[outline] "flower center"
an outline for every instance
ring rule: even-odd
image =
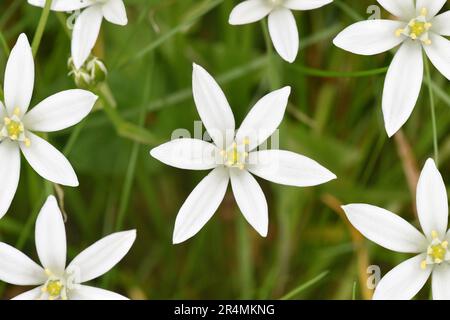
[[[424,45],[430,45],[431,41],[429,38],[428,32],[433,25],[429,22],[428,22],[426,17],[428,12],[427,8],[422,8],[419,16],[411,20],[405,28],[401,28],[396,30],[396,36],[399,37],[403,35],[412,39],[413,40],[417,40],[421,41]]]
[[[249,140],[245,138],[242,144],[238,144],[235,142],[226,150],[220,151],[224,161],[224,164],[228,167],[233,167],[238,168],[242,170],[244,169],[247,163],[248,155],[249,155],[248,150]]]
[[[427,249],[427,255],[426,259],[421,262],[421,268],[426,270],[427,265],[439,264],[445,261],[450,261],[450,253],[447,253],[448,241],[442,241],[440,240],[436,231],[432,231],[432,240],[430,244]]]
[[[59,277],[53,273],[49,269],[45,269],[45,272],[48,277],[48,279],[41,289],[42,293],[40,300],[67,300],[67,293],[68,289],[66,283],[66,282],[63,278]]]
[[[25,129],[22,122],[20,118],[20,108],[15,108],[12,116],[4,117],[3,122],[4,126],[0,131],[0,140],[3,138],[8,138],[13,141],[24,142],[26,146],[30,146],[30,140],[26,137],[25,133]]]

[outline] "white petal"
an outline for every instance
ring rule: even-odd
[[[414,0],[377,0],[385,9],[394,15],[398,17],[403,19],[404,21],[408,21],[416,16],[415,11]]]
[[[136,239],[136,230],[130,230],[132,231],[117,232],[103,238],[92,245],[83,251],[77,256],[72,261],[67,268],[68,271],[75,273],[78,283],[86,282],[96,278],[104,274],[114,267],[128,252]]]
[[[284,116],[291,90],[290,86],[283,88],[272,92],[261,98],[249,112],[236,134],[236,142],[241,142],[245,139],[249,140],[248,150],[252,150],[262,143],[273,134],[280,124]]]
[[[322,7],[332,2],[334,0],[312,0],[314,1],[308,0],[286,0],[283,4],[283,6],[292,10],[310,10]]]
[[[403,262],[387,273],[378,284],[375,290],[373,298],[375,300],[408,300],[414,297],[421,288],[422,288],[429,277],[432,269],[431,266],[422,271],[420,264],[426,258],[426,254],[420,254]]]
[[[72,51],[72,56],[75,67],[78,69],[84,64],[95,44],[99,33],[103,17],[102,8],[100,5],[95,5],[84,10],[77,19],[75,23],[73,32],[71,49]]]
[[[0,243],[0,280],[15,285],[39,285],[44,283],[47,278],[43,269],[20,251],[4,243]]]
[[[127,24],[128,22],[126,10],[125,6],[122,0],[109,0],[109,1],[105,3],[102,7],[103,14],[106,20],[114,24],[120,25],[123,26]]]
[[[65,269],[66,261],[66,236],[65,227],[61,212],[54,196],[50,196],[42,208],[37,218],[35,230],[35,239],[37,252],[40,260],[43,267],[50,270],[52,273],[63,274]]]
[[[417,203],[417,210],[421,226],[426,236],[430,238],[432,231],[437,231],[441,239],[444,237],[447,229],[448,219],[448,204],[446,188],[441,175],[436,167],[434,162],[432,159],[428,159],[422,171],[418,182],[416,195]]]
[[[235,168],[230,170],[231,183],[233,192],[237,203],[242,213],[246,219],[255,229],[261,236],[266,237],[268,230],[268,208],[265,196],[261,188],[256,180],[248,171]]]
[[[295,61],[299,48],[299,38],[298,31],[295,19],[291,11],[285,8],[278,8],[270,13],[268,21],[269,31],[274,47],[280,56],[287,62],[292,63]]]
[[[21,147],[22,152],[29,163],[38,174],[49,181],[62,185],[75,187],[78,186],[78,179],[71,165],[64,155],[57,150],[49,143],[31,132],[27,132],[26,134],[31,143],[29,147],[22,144]]]
[[[5,140],[0,143],[0,163],[4,164],[0,166],[0,179],[1,183],[0,202],[0,219],[5,215],[9,208],[16,192],[18,186],[20,175],[20,169],[21,163],[19,147],[16,143]]]
[[[432,41],[431,45],[424,45],[424,48],[428,57],[435,67],[450,81],[450,41],[444,37],[431,33],[430,34],[430,40]]]
[[[85,90],[74,89],[76,90],[69,90],[57,93],[44,100],[26,114],[23,120],[25,127],[29,130],[43,132],[52,132],[62,130],[78,123],[90,113],[98,97],[90,92]]]
[[[42,293],[42,287],[39,287],[32,289],[16,296],[10,300],[37,300],[41,297]]]
[[[365,55],[375,55],[389,50],[400,44],[405,39],[402,37],[397,37],[395,34],[396,30],[404,27],[405,22],[386,20],[368,20],[352,24],[337,35],[333,42],[336,46],[342,49],[356,54]]]
[[[33,91],[34,83],[34,62],[31,48],[26,35],[22,33],[19,37],[16,44],[11,51],[6,67],[4,85],[4,92],[5,104],[9,114],[12,115],[16,107],[19,108],[22,115],[26,112],[29,106]]]
[[[228,170],[222,167],[217,167],[212,171],[199,183],[186,200],[179,211],[176,219],[173,237],[173,243],[176,244],[183,242],[195,235],[210,219],[218,208],[224,197],[227,189],[229,178]]]
[[[192,81],[193,89],[193,94],[197,109],[203,124],[215,143],[218,147],[224,149],[227,145],[231,144],[234,136],[235,124],[234,116],[227,100],[222,90],[214,79],[205,69],[198,65],[194,64],[193,67],[193,77]]]
[[[388,70],[385,81],[382,102],[382,107],[386,131],[389,137],[395,134],[409,118],[416,104],[421,88],[423,76],[423,62],[421,45],[412,41],[406,41],[400,48],[396,54]]]
[[[197,139],[192,139],[184,138],[182,139],[176,139],[161,145],[151,150],[151,156],[166,164],[177,168],[191,170],[206,170],[214,168],[217,166],[216,156],[220,154],[220,150],[213,144]]]
[[[262,19],[270,13],[273,8],[268,1],[264,0],[248,0],[242,2],[235,6],[230,15],[229,19],[229,23],[233,25],[239,25],[251,23],[255,22]]]
[[[342,207],[352,225],[368,239],[390,250],[409,253],[418,253],[426,249],[427,245],[427,240],[419,231],[401,217],[386,210],[378,207],[366,204],[351,204]]]
[[[450,300],[450,267],[447,263],[443,263],[439,265],[435,265],[432,274],[432,294],[434,300]]]
[[[450,36],[450,11],[447,11],[437,16],[431,21],[432,25],[432,30],[438,34],[445,36]]]
[[[4,118],[7,115],[5,107],[1,101],[0,102],[0,120]]]
[[[427,9],[427,18],[430,19],[437,15],[442,8],[443,8],[447,1],[448,0],[417,0],[416,8],[416,12],[418,15],[420,14],[422,9],[425,8]]]
[[[51,10],[56,11],[67,11],[65,12],[81,9],[91,5],[97,2],[97,0],[52,0]],[[28,3],[32,5],[40,7],[44,7],[45,5],[46,0],[28,0]]]
[[[69,293],[69,299],[72,300],[129,300],[129,299],[117,293],[99,288],[83,285],[77,285],[76,288]]]
[[[277,150],[265,150],[250,153],[248,170],[252,173],[262,178],[279,184],[302,187],[320,185],[336,178],[335,175],[312,159],[306,157],[289,151]]]

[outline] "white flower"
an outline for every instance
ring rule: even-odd
[[[97,278],[110,270],[127,254],[135,240],[136,234],[135,230],[120,232],[109,235],[98,241],[83,251],[73,259],[71,263],[66,267],[66,257],[67,251],[65,225],[55,197],[50,196],[42,208],[37,219],[35,229],[35,242],[39,259],[43,267],[37,264],[20,251],[0,241],[0,280],[14,285],[33,286],[39,286],[14,298],[18,300],[53,300],[57,299],[68,300],[121,300],[126,298],[113,292],[80,284]]]
[[[401,44],[389,68],[385,81],[382,102],[382,106],[386,131],[390,137],[398,131],[409,118],[417,101],[422,84],[424,67],[423,63],[422,48],[433,64],[446,78],[450,80],[450,41],[442,36],[450,36],[450,11],[437,15],[448,0],[417,0],[416,7],[413,0],[377,0],[381,5],[391,13],[399,18],[399,20],[371,20],[359,22],[350,26],[340,33],[334,40],[335,45],[350,52],[363,55],[373,55],[387,51]]]
[[[390,250],[405,253],[414,253],[418,255],[405,261],[387,273],[377,285],[374,295],[374,299],[411,299],[424,285],[432,273],[432,287],[433,299],[450,299],[450,252],[447,247],[450,240],[450,230],[447,232],[448,216],[448,202],[446,190],[443,180],[432,159],[428,159],[420,176],[417,188],[417,210],[420,223],[425,236],[410,224],[400,217],[384,209],[365,204],[352,204],[342,207],[353,226],[369,239]]]
[[[275,48],[279,55],[285,60],[290,63],[295,61],[299,48],[299,37],[295,19],[291,10],[310,10],[318,8],[328,4],[333,0],[246,0],[236,6],[231,13],[229,19],[229,23],[233,25],[240,25],[252,23],[262,19],[268,16],[268,23],[270,35]]]
[[[235,134],[235,121],[232,111],[224,94],[213,78],[201,67],[194,64],[193,77],[193,96],[201,119],[214,143],[210,143],[197,139],[179,139],[166,143],[151,150],[151,155],[158,160],[174,167],[192,170],[203,170],[214,169],[198,185],[183,204],[177,216],[173,238],[173,243],[180,243],[195,235],[208,221],[216,211],[223,199],[230,179],[236,201],[245,218],[262,236],[266,236],[268,231],[268,210],[266,200],[261,188],[251,173],[267,180],[286,185],[299,186],[311,186],[321,184],[336,178],[334,174],[309,158],[288,151],[276,150],[256,151],[257,147],[273,134],[281,122],[285,112],[291,87],[286,87],[268,94],[256,103],[243,122],[239,130]]]
[[[123,26],[127,24],[128,22],[125,6],[122,0],[53,0],[51,10],[56,11],[72,11],[85,8],[76,20],[73,31],[71,48],[74,64],[77,69],[81,68],[88,57],[94,46],[98,37],[103,17],[111,23]],[[35,6],[44,7],[46,0],[28,0],[28,3]]]
[[[20,149],[26,159],[36,172],[44,178],[58,184],[70,186],[77,186],[78,182],[75,172],[66,158],[48,142],[36,135],[31,131],[46,132],[53,132],[67,128],[79,122],[88,115],[97,100],[97,96],[85,90],[69,90],[58,93],[44,100],[31,110],[27,112],[32,95],[34,83],[34,63],[31,49],[26,36],[21,34],[8,59],[5,74],[4,89],[5,107],[0,101],[0,164],[0,180],[1,184],[0,201],[0,219],[4,215],[10,206],[18,185],[20,174]]]

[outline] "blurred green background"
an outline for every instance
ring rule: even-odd
[[[318,10],[295,13],[301,40],[301,49],[296,62],[291,65],[281,60],[268,43],[265,23],[237,26],[228,25],[228,17],[237,0],[125,0],[129,21],[125,28],[104,22],[94,53],[105,61],[109,74],[106,82],[110,90],[97,105],[96,111],[77,127],[49,136],[51,142],[65,152],[79,176],[80,188],[56,188],[67,216],[69,259],[101,237],[114,231],[137,228],[138,236],[133,248],[121,263],[94,284],[125,294],[133,299],[277,299],[282,297],[300,299],[368,299],[372,292],[366,285],[368,265],[379,265],[383,275],[407,256],[391,252],[365,240],[349,226],[339,207],[342,203],[364,202],[390,209],[417,225],[414,201],[416,180],[423,164],[433,151],[432,127],[427,84],[423,88],[414,113],[401,132],[389,140],[385,132],[381,112],[381,96],[384,78],[383,68],[389,65],[392,53],[370,57],[356,56],[332,46],[332,39],[344,27],[358,20],[368,18],[367,8],[377,2],[356,0],[337,1]],[[304,154],[318,161],[337,175],[339,180],[314,188],[299,188],[280,186],[260,180],[269,204],[270,224],[268,238],[262,238],[247,224],[236,205],[230,190],[215,216],[198,235],[181,245],[173,246],[171,240],[176,215],[184,200],[206,173],[179,170],[160,163],[148,155],[151,148],[170,139],[173,130],[184,127],[193,132],[194,121],[200,120],[191,95],[192,61],[202,65],[220,82],[239,123],[258,99],[270,91],[289,84],[293,88],[289,106],[280,130],[281,148]],[[36,60],[36,82],[33,105],[53,93],[75,87],[67,66],[70,50],[70,40],[65,26],[68,15],[51,12]],[[24,163],[18,192],[8,213],[0,222],[0,240],[16,246],[35,259],[34,224],[37,213],[43,204],[43,181]],[[0,0],[0,70],[2,83],[8,48],[12,48],[20,32],[25,32],[31,41],[43,9],[30,6],[25,0]],[[433,68],[431,85],[435,92],[441,169],[445,181],[450,182],[450,127],[450,87],[448,81]],[[0,285],[0,297],[10,298],[27,288]],[[429,290],[425,288],[418,297],[427,299]],[[388,18],[386,11],[382,10],[382,17]]]

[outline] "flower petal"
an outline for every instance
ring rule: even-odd
[[[375,300],[408,300],[414,297],[417,293],[424,285],[429,277],[432,270],[431,266],[425,269],[426,270],[421,269],[421,262],[426,259],[426,254],[420,254],[403,262],[387,273],[378,284],[375,290],[373,298]]]
[[[84,8],[93,4],[97,2],[97,0],[52,0],[51,10],[56,11],[64,11],[66,12],[73,11]],[[28,0],[28,3],[32,5],[40,7],[44,7],[45,5],[46,0]]]
[[[23,120],[26,128],[31,131],[48,132],[58,131],[74,125],[78,123],[90,113],[98,97],[89,91],[76,89],[74,90],[69,90],[57,93],[44,100],[26,114]]]
[[[105,3],[102,7],[103,14],[106,20],[114,24],[120,25],[123,26],[127,25],[128,22],[126,10],[125,6],[122,0],[109,0],[109,1]]]
[[[180,209],[176,219],[173,237],[173,243],[176,244],[183,242],[195,235],[210,219],[218,208],[224,197],[227,189],[229,178],[228,170],[222,167],[217,167],[206,176],[195,188],[188,197]]]
[[[234,116],[227,100],[222,90],[214,79],[205,69],[198,65],[193,64],[193,77],[192,82],[193,90],[193,94],[196,106],[201,119],[206,129],[216,145],[220,148],[224,149],[233,142],[235,126]]]
[[[38,174],[49,181],[62,185],[75,187],[78,186],[78,179],[71,165],[64,155],[57,150],[50,143],[30,132],[26,132],[27,136],[30,140],[30,146],[28,147],[23,144],[21,146],[22,152],[29,163]]]
[[[262,19],[270,13],[273,8],[268,1],[264,0],[248,0],[242,2],[235,6],[230,15],[229,20],[230,25],[239,25],[251,23],[255,22]]]
[[[415,11],[414,0],[377,0],[380,4],[382,6],[388,11],[392,14],[398,17],[403,19],[404,21],[408,21],[415,17],[416,16]]]
[[[41,297],[42,293],[42,287],[36,287],[36,288],[29,290],[21,294],[20,294],[10,300],[37,300]]]
[[[34,62],[31,48],[26,35],[22,33],[19,37],[16,44],[11,51],[6,67],[4,85],[4,92],[5,104],[9,114],[12,115],[16,107],[19,108],[22,116],[26,112],[29,106],[33,91],[34,83]]]
[[[0,280],[15,285],[39,285],[44,283],[47,278],[43,269],[24,254],[15,248],[4,243],[0,242]]]
[[[420,93],[423,77],[423,62],[421,45],[412,41],[406,41],[400,48],[396,54],[388,70],[385,81],[382,102],[382,107],[386,131],[389,137],[393,136],[403,125],[409,118],[414,108]]]
[[[445,185],[441,175],[436,167],[434,161],[428,158],[422,171],[417,185],[416,198],[418,215],[422,229],[427,237],[431,238],[432,231],[436,231],[441,239],[444,237],[447,229],[448,219],[448,199]]]
[[[191,170],[206,170],[215,168],[217,165],[216,157],[221,151],[213,144],[197,139],[181,138],[183,139],[176,139],[161,145],[151,150],[151,156],[166,164],[177,168]]]
[[[68,271],[73,272],[76,276],[76,282],[81,283],[89,281],[98,277],[104,274],[114,267],[128,252],[136,239],[136,231],[134,230],[114,233],[101,239],[83,251],[77,256],[72,261],[67,268]]]
[[[270,13],[268,21],[269,31],[274,47],[280,56],[286,61],[290,63],[294,62],[297,56],[299,48],[299,38],[298,31],[295,19],[291,11],[285,8],[278,8]]]
[[[232,189],[237,203],[241,211],[245,218],[261,236],[266,237],[268,230],[268,208],[265,196],[260,186],[256,180],[248,171],[235,168],[230,170],[230,173]]]
[[[436,16],[439,12],[444,6],[446,4],[447,0],[417,0],[416,3],[416,12],[418,15],[421,14],[421,9],[426,8],[427,10],[427,19],[430,19]]]
[[[288,151],[280,150],[265,150],[250,153],[248,170],[252,173],[262,178],[279,184],[302,187],[319,185],[329,181],[335,179],[335,175],[315,161],[305,156]]]
[[[65,227],[61,212],[55,197],[50,195],[39,213],[36,223],[35,232],[35,239],[37,252],[40,260],[43,267],[50,270],[53,273],[61,275],[64,273],[66,262],[66,236]]]
[[[129,299],[117,293],[99,288],[83,285],[77,285],[76,288],[69,292],[69,300],[129,300]]]
[[[333,2],[333,0],[313,0],[315,1],[307,0],[286,0],[283,4],[283,6],[292,10],[310,10],[314,9],[319,8]]]
[[[81,68],[88,57],[96,42],[100,29],[103,17],[102,6],[98,5],[94,5],[84,10],[77,19],[74,26],[71,46],[72,56],[74,64],[77,69]]]
[[[397,37],[395,33],[397,29],[404,27],[405,22],[386,20],[369,20],[367,21],[362,21],[351,25],[338,34],[333,41],[336,46],[342,49],[356,54],[365,55],[373,55],[385,52],[395,47],[405,40],[403,37]]]
[[[366,204],[351,204],[342,207],[352,225],[368,239],[390,250],[409,253],[418,253],[426,249],[427,245],[427,241],[423,235],[415,228],[401,217],[386,210],[378,207]]]
[[[7,115],[5,107],[1,101],[0,102],[0,120],[1,120]]]
[[[432,41],[430,45],[424,45],[424,48],[428,57],[433,64],[438,70],[442,74],[450,81],[450,41],[442,36],[431,33],[429,35],[430,40]]]
[[[20,175],[20,169],[21,163],[19,147],[16,143],[5,140],[0,143],[0,161],[3,165],[0,166],[0,179],[1,183],[0,202],[0,219],[5,215],[9,208],[16,192],[18,186]]]
[[[447,11],[437,16],[431,21],[432,25],[432,30],[436,33],[445,36],[450,36],[450,11]]]
[[[433,300],[450,300],[450,267],[447,263],[443,263],[439,265],[435,265],[432,274],[432,290]]]

